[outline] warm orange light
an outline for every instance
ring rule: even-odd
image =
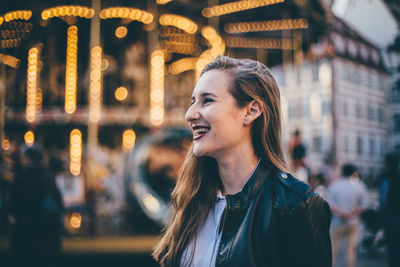
[[[118,101],[122,101],[126,99],[128,95],[128,90],[124,87],[120,87],[116,89],[115,93],[115,97]]]
[[[4,20],[7,22],[9,22],[13,20],[28,20],[31,18],[32,14],[33,13],[29,10],[17,10],[19,11],[14,11],[6,13],[4,16]]]
[[[131,129],[128,129],[123,132],[122,141],[123,139],[122,146],[124,151],[129,151],[133,149],[135,145],[136,136],[135,132]]]
[[[200,51],[200,47],[196,44],[190,43],[184,43],[171,41],[161,40],[160,42],[160,46],[164,49],[171,53],[177,53],[189,55],[196,55]]]
[[[0,63],[7,65],[13,68],[18,68],[20,63],[20,61],[19,59],[9,55],[1,54],[0,52]]]
[[[115,33],[116,37],[121,39],[122,38],[126,37],[128,31],[126,27],[124,26],[119,26],[115,31]]]
[[[227,37],[226,40],[226,46],[230,47],[245,48],[257,48],[272,49],[276,49],[289,50],[296,49],[298,46],[297,42],[294,41],[294,42],[290,39],[284,39],[262,38],[239,37]]]
[[[66,64],[65,87],[65,104],[64,108],[67,114],[72,114],[76,109],[77,81],[77,54],[78,32],[78,28],[75,26],[69,26],[67,33],[67,43]]]
[[[75,229],[77,229],[81,227],[82,219],[81,215],[77,212],[73,212],[71,215],[70,220],[70,226]]]
[[[30,147],[31,146],[35,143],[34,142],[35,137],[33,132],[31,131],[27,131],[24,136],[24,140],[26,145]]]
[[[195,69],[196,67],[197,57],[193,57],[189,58],[183,58],[174,62],[169,65],[169,72],[176,75],[185,71]]]
[[[159,20],[160,24],[164,26],[173,26],[178,28],[188,33],[192,34],[196,33],[198,28],[197,24],[193,21],[185,17],[177,15],[171,14],[165,14],[161,16]]]
[[[91,68],[90,75],[89,98],[89,120],[92,122],[97,122],[100,120],[101,106],[101,69],[102,53],[102,49],[100,46],[96,46],[91,49]]]
[[[3,139],[5,140],[2,140],[1,145],[2,149],[7,151],[10,147],[10,144],[8,140],[7,139]]]
[[[150,60],[151,64],[150,79],[150,121],[153,125],[158,126],[162,124],[164,119],[164,80],[165,70],[164,72],[165,64],[165,60],[163,51],[159,50],[155,50],[151,55],[151,59]]]
[[[64,6],[59,6],[46,9],[42,11],[41,16],[42,20],[47,20],[54,17],[74,16],[79,17],[88,18],[88,19],[93,17],[94,15],[94,9],[83,6],[66,5]]]
[[[43,97],[42,89],[41,88],[37,88],[36,97],[36,114],[41,113],[42,109],[42,105]]]
[[[35,121],[36,115],[36,109],[37,101],[36,97],[37,93],[38,69],[38,65],[39,49],[36,47],[34,47],[29,50],[28,55],[27,81],[27,94],[26,113],[26,117],[27,121],[31,123]]]
[[[82,135],[80,131],[81,130],[75,129],[71,131],[70,136],[70,173],[76,176],[80,174],[81,170],[81,165],[82,145]]]
[[[308,20],[301,18],[299,19],[287,19],[279,20],[259,21],[245,22],[233,23],[229,23],[225,24],[224,28],[227,33],[243,33],[252,32],[269,31],[284,30],[301,29],[308,28]]]
[[[172,1],[173,0],[157,0],[157,3],[161,5],[167,4],[168,3]]]
[[[237,12],[246,10],[260,7],[279,3],[284,2],[284,0],[243,0],[241,1],[237,1],[235,2],[218,5],[211,7],[204,8],[202,11],[202,15],[206,17],[220,16],[223,15]]]
[[[135,8],[121,7],[112,7],[101,10],[100,14],[100,18],[103,19],[117,18],[121,18],[140,21],[141,22],[145,24],[150,24],[153,20],[154,16],[150,13],[144,10],[139,9]]]

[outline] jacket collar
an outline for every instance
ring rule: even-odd
[[[249,202],[258,192],[261,189],[264,182],[270,175],[272,170],[265,161],[261,159],[250,177],[241,191],[235,194],[231,195],[226,195],[227,203],[228,207],[233,209],[236,208],[242,208],[246,207]]]

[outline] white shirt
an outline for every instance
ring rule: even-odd
[[[216,255],[222,232],[223,231],[219,232],[219,227],[221,220],[222,215],[224,210],[226,206],[226,200],[224,196],[219,192],[214,209],[210,213],[204,224],[201,226],[200,230],[197,235],[195,251],[192,263],[190,265],[194,267],[208,267],[215,266]],[[194,243],[192,240],[185,250],[182,256],[181,262],[180,266],[189,266],[191,254],[193,249]]]
[[[226,200],[224,196],[218,191],[216,203],[214,207],[211,211],[204,224],[201,226],[196,238],[194,255],[192,263],[190,263],[190,257],[191,257],[194,244],[194,240],[191,241],[189,245],[185,249],[182,255],[180,266],[185,267],[189,266],[194,267],[211,267],[215,266],[216,255],[218,251],[218,246],[220,242],[222,231],[219,231],[221,219],[224,210],[226,206]],[[248,179],[249,180],[252,176],[260,163],[261,159],[260,159]]]
[[[346,178],[342,178],[332,183],[328,188],[327,193],[327,200],[329,204],[334,205],[346,212],[349,212],[358,208],[365,208],[367,203],[366,192],[366,188],[364,183],[358,179]],[[333,216],[332,225],[335,226],[346,224],[350,225],[355,224],[359,222],[359,217],[357,216],[345,221],[339,217]]]

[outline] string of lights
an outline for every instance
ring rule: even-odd
[[[197,39],[195,35],[187,34],[173,34],[175,35],[171,35],[167,36],[167,40],[172,42],[187,43],[192,43],[190,44],[198,43]]]
[[[0,40],[0,48],[13,48],[18,47],[21,43],[22,42],[21,38],[15,38],[17,39],[12,39]]]
[[[75,26],[70,26],[67,31],[67,44],[66,63],[66,67],[65,90],[65,104],[64,108],[67,114],[72,114],[76,109],[77,82],[77,54],[78,32],[78,28]]]
[[[59,6],[46,9],[42,11],[41,16],[41,17],[44,21],[50,19],[54,17],[59,17],[72,16],[85,18],[89,19],[93,17],[94,15],[94,10],[91,8],[83,6],[67,5],[63,5],[65,6]]]
[[[154,16],[150,13],[144,10],[139,9],[135,8],[121,7],[112,7],[101,10],[100,15],[101,19],[122,18],[126,19],[139,21],[145,24],[150,24],[153,20]]]
[[[176,61],[170,64],[168,69],[170,73],[176,75],[183,72],[193,69],[195,69],[198,58],[196,57],[192,57],[188,58],[183,58]]]
[[[208,63],[212,60],[218,55],[220,54],[224,54],[225,50],[225,43],[221,37],[214,28],[210,26],[207,26],[202,28],[201,33],[206,40],[208,41],[211,46],[211,48],[203,52],[196,63],[196,78],[197,80],[200,76],[201,72]]]
[[[228,23],[224,26],[224,30],[228,33],[243,33],[252,32],[269,31],[286,30],[299,29],[303,29],[308,28],[308,21],[303,18],[298,19],[290,19],[276,20],[262,21],[246,22],[232,23]]]
[[[81,170],[82,147],[82,134],[80,130],[76,129],[75,129],[71,131],[70,136],[70,170],[71,174],[76,176],[80,174]]]
[[[178,28],[190,34],[193,34],[197,32],[198,28],[197,24],[193,21],[185,17],[179,15],[169,14],[163,14],[159,19],[159,21],[160,25],[165,26],[173,26]]]
[[[237,37],[227,37],[226,40],[226,46],[230,47],[241,48],[256,48],[273,49],[292,50],[297,49],[298,45],[297,42],[294,41],[290,39],[277,39],[259,38]]]
[[[19,10],[15,11],[9,12],[4,15],[4,21],[9,22],[13,20],[26,20],[26,21],[30,19],[32,15],[32,12],[29,10]]]
[[[183,35],[181,34],[189,35],[186,33],[182,30],[175,27],[163,27],[165,26],[161,27],[159,31],[159,34],[161,37],[165,37],[177,35]]]
[[[0,53],[0,63],[1,63],[16,69],[17,68],[19,67],[20,63],[20,59],[17,58],[9,55],[3,54]]]
[[[43,97],[43,93],[41,88],[38,88],[36,94],[36,113],[38,114],[42,112],[42,105]]]
[[[256,8],[265,6],[284,2],[284,0],[243,0],[241,1],[237,1],[235,2],[218,5],[211,7],[207,7],[202,10],[202,15],[207,18],[215,16],[219,16],[223,15],[237,12]]]
[[[101,108],[101,67],[102,49],[100,46],[96,46],[91,49],[91,59],[90,64],[91,72],[90,70],[89,106],[89,120],[92,122],[97,122],[100,120]]]
[[[150,121],[153,125],[158,126],[162,124],[164,119],[164,88],[165,62],[164,55],[163,51],[159,50],[155,50],[151,55],[150,64],[151,62],[150,81]]]
[[[36,97],[37,91],[38,73],[39,51],[38,47],[32,47],[28,53],[28,57],[27,80],[27,96],[26,113],[26,117],[27,121],[31,123],[35,121],[36,115],[36,108],[37,102]]]
[[[173,41],[160,40],[160,46],[164,49],[171,53],[176,53],[190,55],[194,55],[199,53],[200,49],[200,47],[198,45],[191,43],[171,42]]]

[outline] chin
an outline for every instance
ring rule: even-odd
[[[206,153],[206,150],[198,146],[194,145],[193,150],[193,154],[197,157],[208,156],[208,153]]]

